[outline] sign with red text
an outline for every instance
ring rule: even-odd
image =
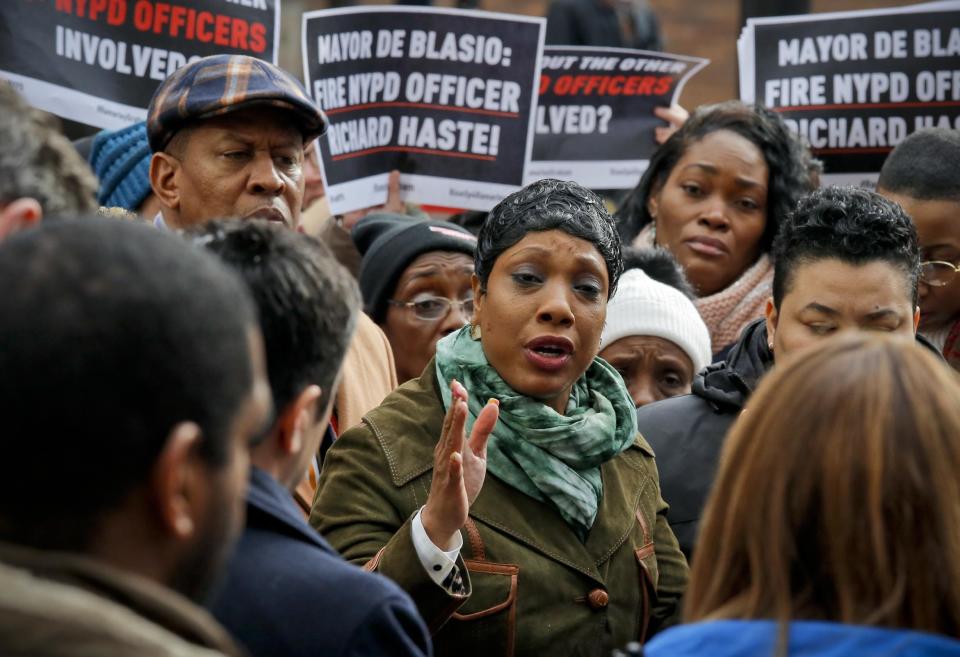
[[[182,65],[212,54],[245,54],[276,63],[280,0],[1,0],[0,13],[0,79],[7,79],[32,105],[65,118],[103,128],[117,129],[146,118],[147,105],[160,82]]]
[[[762,104],[780,113],[789,126],[809,143],[814,154],[824,162],[825,182],[874,185],[887,154],[910,133],[926,127],[960,128],[960,1],[909,6],[903,8],[749,20],[738,42],[740,65],[740,95],[743,100]]]
[[[629,49],[561,46],[546,46],[542,62],[533,154],[527,178],[529,182],[544,178],[571,179],[593,189],[630,189],[636,185],[657,145],[654,138],[654,127],[666,125],[652,113],[655,106],[667,107],[676,102],[687,80],[710,62],[705,59]]]
[[[329,118],[329,130],[319,141],[324,182],[332,211],[337,214],[385,203],[389,171],[401,171],[401,197],[418,203],[486,211],[522,185],[532,146],[532,119],[545,19],[474,11],[409,7],[359,7],[307,13],[303,20],[304,67],[308,90]]]

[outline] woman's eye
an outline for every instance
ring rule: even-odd
[[[688,194],[692,196],[699,196],[702,192],[702,188],[698,184],[692,183],[685,183],[680,186]]]
[[[275,159],[279,165],[285,168],[291,168],[296,166],[299,164],[298,160],[295,156],[289,155],[279,155],[275,157]]]
[[[246,151],[229,151],[224,153],[224,157],[228,159],[235,160],[239,160],[244,159],[247,155]]]
[[[821,336],[831,334],[835,328],[833,325],[823,324],[811,324],[807,326],[813,334]]]
[[[760,209],[760,205],[752,199],[742,199],[739,203],[740,207],[746,210],[751,211],[755,211]]]
[[[541,282],[539,277],[535,274],[524,272],[517,272],[511,275],[515,283],[522,286],[532,286]]]
[[[684,382],[681,376],[676,373],[672,372],[668,372],[663,375],[661,380],[666,387],[673,388],[678,388],[683,386]]]
[[[578,284],[575,289],[582,294],[587,297],[592,299],[598,297],[601,291],[599,286],[595,284],[590,283],[586,284]]]
[[[428,299],[415,300],[414,303],[415,308],[422,311],[436,310],[444,304],[436,299],[434,298],[426,298]]]

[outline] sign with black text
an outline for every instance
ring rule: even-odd
[[[401,170],[401,194],[405,200],[450,207],[487,210],[522,185],[532,143],[532,115],[545,20],[477,11],[407,7],[357,7],[306,13],[303,19],[304,68],[308,91],[330,120],[328,131],[319,141],[324,182],[332,211],[337,214],[385,203],[389,171]]]
[[[740,94],[743,101],[758,102],[782,114],[789,126],[808,141],[815,155],[824,161],[827,182],[873,185],[888,152],[908,135],[919,129],[936,126],[960,130],[960,2],[939,2],[896,9],[757,19],[750,19],[738,42],[740,65]]]
[[[0,79],[7,79],[32,105],[62,117],[103,128],[117,129],[146,118],[146,108],[158,84],[179,67],[200,57],[216,54],[246,54],[276,63],[280,0],[18,0],[0,1]]]
[[[657,145],[654,139],[654,128],[665,124],[652,113],[657,106],[667,107],[676,102],[686,81],[707,64],[709,60],[646,51],[610,48],[547,46],[544,50],[540,81],[533,154],[527,179],[556,178],[574,180],[594,189],[629,189],[636,185]]]

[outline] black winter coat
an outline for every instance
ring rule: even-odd
[[[714,479],[723,443],[729,429],[763,376],[773,366],[774,356],[768,346],[765,319],[760,319],[748,325],[730,351],[727,360],[710,365],[697,375],[692,386],[692,394],[670,398],[638,408],[638,429],[654,450],[658,466],[662,496],[669,506],[667,519],[687,560],[692,558],[700,518]],[[919,334],[916,341],[938,355],[937,349]]]
[[[663,497],[670,507],[667,518],[685,555],[691,559],[699,521],[707,495],[712,485],[724,438],[760,379],[773,366],[773,353],[768,349],[765,320],[761,319],[747,326],[726,361],[709,365],[693,381],[692,394],[675,397],[641,407],[637,415],[639,431],[653,447],[657,460]]]

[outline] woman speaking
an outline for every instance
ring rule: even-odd
[[[620,241],[612,220],[595,194],[573,183],[543,180],[512,194],[494,208],[479,235],[473,284],[475,310],[472,324],[438,342],[436,356],[420,376],[397,389],[356,428],[345,433],[328,453],[310,521],[346,558],[389,576],[412,596],[432,631],[437,655],[606,655],[612,647],[645,637],[673,620],[687,577],[687,566],[667,523],[652,451],[636,430],[633,403],[617,371],[596,356],[609,300],[621,272]]]

